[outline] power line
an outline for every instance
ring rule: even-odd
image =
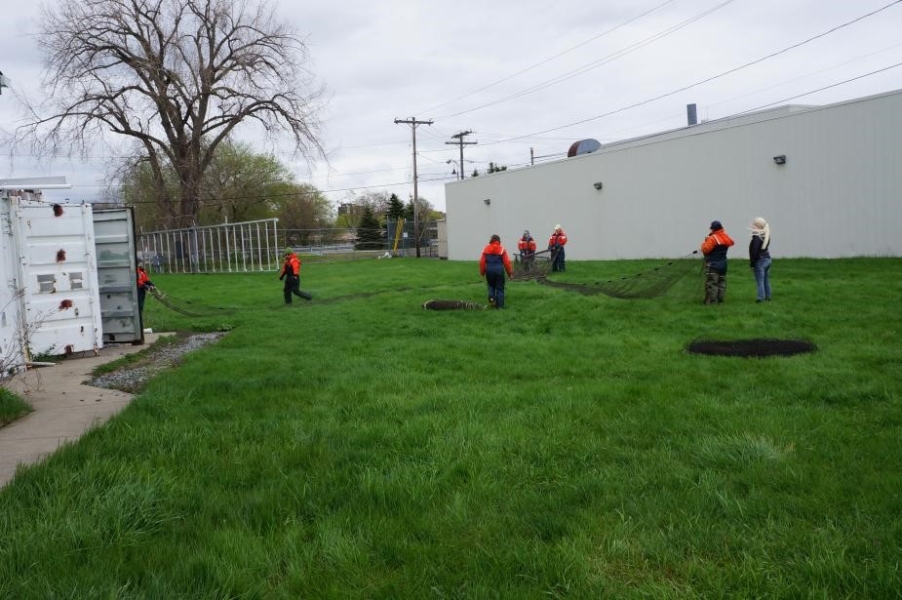
[[[726,0],[720,4],[699,13],[690,18],[653,35],[604,57],[561,75],[528,88],[493,101],[482,104],[475,107],[438,117],[437,119],[444,119],[458,116],[521,97],[572,78],[621,58],[674,33],[710,15],[736,0]]]
[[[754,112],[772,106],[793,100],[822,91],[833,88],[877,74],[885,72],[898,67],[902,66],[902,61],[892,65],[838,82],[799,94],[785,98],[736,113],[724,118],[730,118]]]
[[[757,89],[716,102],[704,106],[710,108],[752,96],[809,78],[861,60],[900,47],[902,43],[898,43],[888,47],[856,57],[828,67],[805,73],[799,76],[762,88]],[[608,136],[644,128],[669,121],[683,116],[686,112],[682,111],[669,114],[662,118],[633,125],[608,132]],[[531,139],[544,139],[554,141],[572,141],[571,137],[559,137],[540,138],[536,137]],[[497,134],[491,134],[499,137],[502,141],[509,135]],[[524,141],[523,143],[532,143]]]
[[[822,91],[833,88],[902,66],[902,62],[900,62],[883,68],[822,87],[784,98],[780,100],[761,105],[742,111],[730,114],[708,123],[727,121],[736,117],[756,112],[772,106],[780,104]],[[793,114],[779,114],[751,122],[745,122],[725,125],[722,129],[729,129],[748,126],[761,123],[780,120],[794,116]],[[624,141],[632,143],[627,148],[634,148],[637,141],[641,145],[654,143],[655,138],[669,132],[658,132]],[[710,130],[700,127],[686,133],[686,138],[710,134]],[[828,105],[809,108],[810,112],[828,109],[833,105]],[[611,148],[611,152],[620,152],[622,148]]]
[[[514,73],[467,93],[439,104],[423,112],[433,112],[439,108],[443,107],[491,88],[495,86],[552,61],[566,54],[586,45],[652,13],[675,1],[676,0],[666,0],[666,1],[599,34],[539,62]]]
[[[881,12],[901,2],[902,0],[896,0],[884,6],[805,40],[789,46],[755,60],[669,92],[616,109],[601,114],[564,125],[547,129],[533,133],[487,143],[491,145],[548,133],[583,124],[616,114],[671,96],[726,76],[780,55],[835,32]]]

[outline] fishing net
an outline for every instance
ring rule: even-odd
[[[150,294],[158,301],[169,309],[186,316],[195,317],[204,317],[222,315],[226,315],[234,313],[234,309],[208,306],[188,300],[182,300],[176,299],[162,292],[158,288],[154,287],[150,289]]]
[[[524,280],[539,279],[544,277],[551,271],[552,257],[552,252],[548,250],[544,250],[535,253],[531,256],[525,257],[519,254],[515,255],[513,266],[514,273],[512,279],[515,280]]]
[[[441,300],[433,299],[423,303],[423,308],[429,310],[484,310],[487,306],[477,303],[458,300]]]
[[[554,281],[547,278],[547,273],[535,278],[542,284],[557,288],[589,295],[603,294],[612,297],[622,299],[630,299],[651,298],[663,296],[678,282],[690,273],[701,273],[701,266],[698,260],[693,258],[699,251],[695,251],[681,258],[669,261],[664,264],[633,275],[589,283],[582,283]]]

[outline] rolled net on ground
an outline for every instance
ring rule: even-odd
[[[536,278],[542,284],[587,295],[594,295],[603,294],[614,298],[627,299],[653,298],[663,296],[678,282],[689,274],[700,273],[702,266],[695,256],[699,253],[695,251],[678,259],[671,260],[659,266],[628,276],[600,281],[585,283],[552,281],[545,275]]]
[[[162,292],[157,288],[150,289],[150,295],[169,309],[186,316],[195,317],[203,317],[234,314],[235,310],[230,308],[211,306],[187,300],[178,299]]]

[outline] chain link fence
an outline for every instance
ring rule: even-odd
[[[305,260],[319,261],[334,260],[350,260],[386,256],[417,256],[412,222],[389,220],[385,228],[374,231],[329,228],[309,229],[279,229],[275,218],[247,222],[143,232],[138,237],[138,257],[150,273],[221,273],[275,271],[280,268],[284,248],[289,247]],[[420,224],[420,257],[438,258],[437,226],[435,220]]]

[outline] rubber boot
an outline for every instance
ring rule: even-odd
[[[705,297],[704,304],[715,304],[717,300],[717,294],[718,276],[715,272],[706,273],[705,286]]]

